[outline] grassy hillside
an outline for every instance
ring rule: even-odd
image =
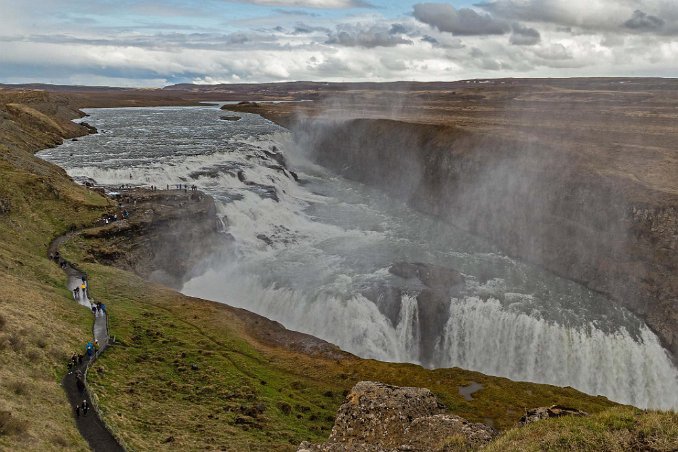
[[[46,258],[46,249],[51,238],[65,231],[73,224],[91,221],[109,203],[104,198],[72,183],[64,171],[33,156],[33,151],[60,142],[62,136],[73,136],[84,132],[61,115],[76,117],[76,111],[60,100],[39,93],[11,94],[0,92],[0,220],[0,449],[41,450],[59,449],[86,450],[86,445],[76,429],[63,391],[59,384],[69,355],[80,348],[89,335],[91,316],[83,309],[75,304],[64,286],[64,276],[61,270]]]
[[[118,340],[95,365],[88,377],[106,420],[129,447],[139,450],[203,450],[208,449],[253,450],[293,449],[301,440],[320,441],[327,437],[345,392],[359,380],[378,380],[394,385],[429,387],[453,413],[503,429],[511,428],[526,408],[560,403],[598,414],[615,405],[605,399],[587,396],[573,389],[517,382],[457,369],[429,371],[417,366],[362,360],[312,338],[285,330],[280,325],[239,309],[187,297],[116,268],[89,263],[88,242],[74,238],[63,251],[89,273],[93,297],[108,304],[112,333]],[[71,181],[64,171],[33,156],[34,150],[60,142],[60,135],[71,136],[85,132],[67,121],[78,114],[66,99],[38,93],[8,94],[0,90],[0,267],[0,449],[19,450],[88,449],[75,428],[70,408],[59,384],[68,356],[90,337],[91,315],[71,300],[62,272],[44,256],[50,239],[74,226],[90,223],[109,207],[109,201]],[[542,438],[536,427],[564,431],[564,426],[550,423],[508,432],[507,449],[536,444]],[[588,435],[603,441],[614,427],[592,418]],[[458,387],[474,381],[485,385],[469,402],[458,394]],[[652,426],[656,415],[632,414],[644,426]],[[661,441],[671,441],[669,428],[654,429]],[[675,416],[663,418],[675,423]]]

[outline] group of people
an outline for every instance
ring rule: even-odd
[[[61,258],[60,254],[57,250],[54,254],[50,254],[49,257],[53,260],[59,264],[60,268],[65,269],[68,265],[66,261]]]
[[[87,300],[88,298],[86,277],[84,276],[80,279],[82,280],[81,284],[77,285],[73,290],[73,296],[75,300]]]
[[[105,225],[115,222],[122,218],[123,219],[128,219],[129,217],[129,212],[125,209],[124,208],[121,212],[113,214],[107,214],[103,215],[99,221],[101,223]]]
[[[82,416],[86,416],[90,408],[90,406],[86,399],[80,404],[76,404],[75,407],[75,413],[76,417],[80,417],[80,416],[82,412]]]
[[[99,346],[98,340],[95,339],[92,343],[92,341],[88,341],[86,345],[86,351],[87,355],[90,360],[98,353],[100,347]]]
[[[79,354],[73,353],[69,361],[68,366],[69,371],[70,371],[75,368],[76,368],[83,363],[84,356],[83,354]]]
[[[96,317],[100,315],[106,315],[106,305],[100,302],[93,302],[95,303],[91,303],[91,308],[92,312],[95,316]]]

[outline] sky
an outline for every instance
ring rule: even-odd
[[[459,0],[444,2],[425,2],[393,0],[0,0],[0,82],[156,87],[179,83],[248,83],[305,80],[324,81],[449,81],[476,78],[604,76],[645,76],[678,77],[678,0]]]

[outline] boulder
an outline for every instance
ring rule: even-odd
[[[448,414],[447,413],[415,419],[405,432],[405,436],[408,442],[400,449],[415,451],[437,451],[477,449],[492,441],[498,434],[495,430],[485,424],[477,423],[472,423],[465,419],[458,416]]]
[[[483,424],[473,424],[460,417],[444,413],[444,407],[428,389],[422,388],[392,386],[377,382],[364,381],[356,384],[339,409],[331,435],[326,443],[316,444],[305,442],[299,445],[298,451],[321,451],[325,452],[346,451],[376,452],[381,451],[434,451],[453,450],[447,446],[479,447],[492,440],[497,434],[493,429]]]
[[[549,407],[540,407],[528,410],[525,415],[520,418],[519,422],[522,426],[545,419],[566,416],[588,416],[588,413],[577,409],[556,405]]]

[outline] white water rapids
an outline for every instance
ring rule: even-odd
[[[228,260],[206,261],[201,274],[187,283],[182,292],[245,308],[283,323],[286,327],[318,336],[360,356],[384,360],[421,363],[425,336],[435,338],[425,364],[434,367],[459,367],[514,379],[574,387],[582,391],[642,407],[678,409],[678,372],[655,335],[636,317],[583,287],[502,255],[496,248],[478,238],[424,216],[374,190],[336,176],[302,159],[286,131],[253,114],[235,122],[218,120],[222,112],[213,106],[198,107],[91,109],[86,120],[101,132],[41,153],[42,157],[63,166],[75,179],[91,178],[100,184],[153,184],[161,188],[178,183],[194,184],[214,197],[226,230],[234,237],[236,249]],[[423,286],[390,274],[388,268],[396,262],[421,262],[462,272],[467,282],[450,297],[438,329],[429,329],[417,298]],[[301,184],[279,169],[265,152],[274,145],[283,150],[291,169],[299,173]],[[401,289],[395,309],[380,298],[370,297],[372,289],[395,285]],[[239,170],[256,185],[246,185],[235,176]],[[279,203],[267,196],[265,186],[274,187]]]

